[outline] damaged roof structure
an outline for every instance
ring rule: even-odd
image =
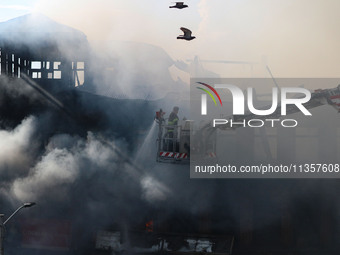
[[[51,126],[50,133],[71,133],[83,136],[89,131],[95,131],[106,132],[112,135],[134,140],[139,131],[132,127],[138,124],[141,130],[149,126],[153,115],[152,106],[144,100],[116,99],[95,94],[95,90],[88,89],[93,81],[93,75],[101,76],[93,71],[89,71],[93,54],[86,36],[83,32],[56,22],[43,15],[37,14],[29,14],[4,22],[0,23],[0,81],[3,88],[0,92],[0,116],[1,120],[0,125],[4,127],[8,126],[15,127],[25,118],[31,115],[52,114],[47,126]],[[15,91],[18,96],[14,99],[11,91]],[[146,112],[150,113],[148,118],[143,117]],[[110,86],[115,87],[116,85],[113,81]],[[132,116],[132,112],[137,114]]]
[[[80,31],[58,23],[45,16],[38,14],[29,14],[8,21],[0,23],[0,59],[1,65],[0,74],[15,78],[29,77],[39,84],[43,84],[55,89],[59,86],[70,87],[75,87],[83,85],[86,79],[86,62],[88,61],[89,45],[85,34]]]

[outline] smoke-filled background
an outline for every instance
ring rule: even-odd
[[[23,201],[36,201],[38,205],[18,215],[18,222],[29,219],[65,220],[72,223],[72,249],[80,254],[90,253],[96,231],[101,229],[114,230],[119,229],[144,230],[146,222],[152,220],[159,231],[178,233],[207,233],[213,235],[236,235],[236,248],[245,249],[252,243],[260,251],[270,243],[273,251],[279,250],[282,245],[298,247],[295,250],[305,250],[312,246],[333,251],[337,249],[336,239],[339,235],[338,180],[190,180],[188,166],[155,163],[157,128],[153,122],[154,112],[161,108],[169,114],[174,105],[180,105],[180,118],[188,117],[189,77],[252,76],[270,77],[264,65],[269,64],[275,76],[294,77],[333,77],[338,75],[339,65],[338,1],[332,1],[230,1],[189,1],[189,8],[180,11],[169,9],[168,2],[157,1],[4,1],[0,4],[1,22],[32,12],[41,13],[1,24],[0,31],[14,41],[23,38],[10,35],[8,31],[31,31],[23,37],[38,48],[45,34],[38,31],[48,31],[52,39],[54,31],[58,31],[57,41],[62,53],[69,57],[74,53],[63,44],[71,33],[65,35],[58,23],[74,28],[71,34],[88,41],[88,76],[83,89],[55,91],[50,95],[42,92],[24,79],[16,80],[1,77],[0,164],[1,213],[8,215]],[[14,255],[21,239],[20,224],[12,222],[15,227],[9,229],[7,244]],[[198,38],[190,42],[175,40],[181,26],[189,27]],[[250,61],[256,64],[228,65],[204,62],[199,60]]]
[[[276,1],[262,0],[254,2],[250,0],[235,1],[213,0],[190,0],[188,8],[181,10],[168,9],[169,2],[155,0],[149,1],[112,1],[108,0],[94,1],[65,1],[50,1],[38,0],[30,1],[18,0],[14,1],[4,0],[0,4],[1,22],[31,12],[40,12],[56,21],[70,26],[82,31],[87,35],[90,42],[107,45],[111,45],[110,41],[130,41],[151,44],[162,48],[175,60],[193,59],[194,55],[199,55],[202,59],[217,60],[237,60],[261,62],[262,55],[266,57],[276,76],[281,77],[336,77],[339,67],[339,55],[338,48],[339,34],[338,29],[339,17],[338,13],[339,5],[337,0],[317,1],[311,2],[307,0],[299,1]],[[248,75],[248,71],[231,65],[207,64],[209,68],[225,77],[242,75]],[[189,43],[173,39],[181,33],[180,26],[190,28],[198,38]],[[262,77],[268,74],[259,67],[255,73]],[[126,52],[126,58],[134,54]]]

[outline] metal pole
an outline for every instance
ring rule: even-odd
[[[26,206],[24,205],[21,206],[12,213],[12,216],[11,214],[5,222],[2,221],[2,225],[5,225],[15,214],[23,208]]]
[[[3,244],[5,231],[4,228],[3,219],[4,221],[4,214],[0,214],[0,255],[4,255],[4,246]]]
[[[25,203],[16,210],[10,215],[6,221],[4,221],[4,214],[0,214],[0,255],[4,255],[4,242],[5,228],[5,224],[19,211],[23,208],[28,207],[34,206],[36,204],[33,202],[29,202],[31,203]]]

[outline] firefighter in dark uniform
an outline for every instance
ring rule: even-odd
[[[170,127],[169,126],[167,132],[168,144],[168,151],[178,151],[177,146],[176,138],[177,136],[176,131],[177,133],[177,127],[179,119],[178,117],[179,107],[175,106],[172,111],[168,119],[168,124]]]

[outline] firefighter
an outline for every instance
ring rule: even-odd
[[[178,124],[178,119],[179,121],[178,115],[177,115],[179,111],[179,107],[175,106],[173,109],[173,110],[170,115],[168,121],[168,125],[172,125],[177,126]]]
[[[167,150],[170,151],[178,151],[177,140],[176,141],[177,133],[176,135],[177,130],[178,120],[179,120],[178,116],[179,108],[178,106],[175,106],[170,114],[168,119],[168,123],[169,127],[167,128],[166,139],[168,141],[167,144]],[[174,146],[175,144],[176,146],[176,147]]]

